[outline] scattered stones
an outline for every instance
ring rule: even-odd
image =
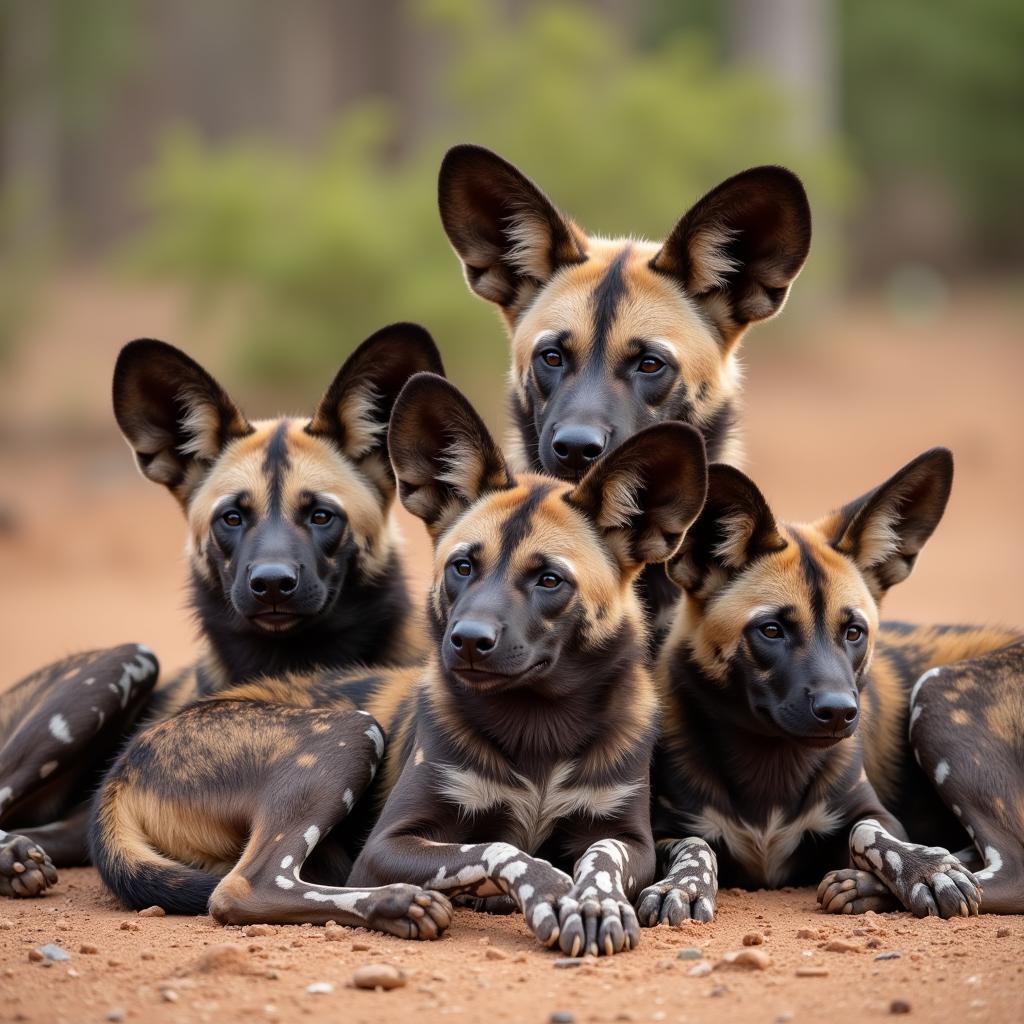
[[[562,1011],[551,1012],[549,1019],[549,1024],[574,1024],[575,1020],[575,1016],[571,1013]]]
[[[381,989],[388,990],[400,988],[406,985],[407,981],[406,975],[398,968],[390,964],[368,964],[356,969],[353,975],[352,980],[355,987],[362,989]]]
[[[828,941],[823,947],[826,951],[842,953],[851,952],[859,952],[863,949],[859,943],[851,942],[847,940],[836,938]]]
[[[105,1019],[110,1022],[120,1022],[125,1020],[126,1012],[123,1008],[115,1008],[108,1012]]]
[[[772,961],[770,956],[762,950],[750,948],[725,953],[717,967],[729,965],[748,967],[758,970],[765,970],[771,966]]]
[[[755,946],[764,944],[765,938],[762,933],[754,931],[744,934],[742,942],[744,946]]]
[[[266,937],[275,934],[275,928],[268,924],[254,924],[246,926],[241,933],[247,937]]]
[[[193,970],[202,973],[225,971],[240,973],[247,973],[250,967],[248,956],[242,947],[229,943],[211,945],[203,952],[193,965]]]
[[[866,944],[866,949],[879,949],[882,945],[882,941],[878,938],[870,938]]]
[[[164,987],[160,989],[160,994],[162,1001],[170,1003],[176,1003],[179,998],[178,992],[173,989]]]
[[[828,968],[817,966],[800,966],[795,971],[795,977],[828,977],[830,972]]]
[[[582,967],[583,959],[571,958],[558,958],[553,963],[553,967],[559,969],[567,969]]]
[[[37,962],[35,963],[43,962],[46,958],[42,952],[38,949],[31,949],[28,953],[28,958],[30,962]]]
[[[680,949],[677,955],[677,959],[684,960],[703,960],[703,953],[699,948],[691,947]]]
[[[890,1002],[889,1011],[892,1014],[907,1014],[911,1012],[911,1005],[908,1001],[901,999],[895,999]]]
[[[893,950],[878,954],[873,959],[877,961],[882,961],[898,959],[902,956],[901,952]]]
[[[495,960],[495,961],[507,959],[508,955],[505,951],[497,947],[489,946],[485,950],[485,958],[489,960]]]
[[[728,987],[719,985],[712,988],[709,993],[709,997],[722,997],[728,993]]]
[[[370,949],[370,945],[368,943],[360,941],[353,941],[351,947],[351,951],[367,951]]]
[[[996,938],[1002,938],[1007,937],[1011,935],[1011,929],[1008,927],[999,927],[996,932]]]
[[[140,954],[140,959],[147,961],[151,961],[156,959],[155,954],[150,950],[143,950]]]
[[[166,916],[166,911],[161,906],[153,905],[138,912],[138,917],[143,918],[147,918],[162,917]]]
[[[310,994],[330,994],[334,989],[333,983],[325,982],[315,982],[306,986],[306,992]]]
[[[94,955],[98,953],[98,947],[88,943],[82,943],[79,947],[79,953],[86,955]]]
[[[38,951],[47,961],[66,961],[71,959],[71,954],[57,944],[47,944],[39,947]]]
[[[134,922],[125,920],[120,923],[120,930],[125,931],[139,931],[139,925]]]
[[[814,939],[818,937],[816,932],[814,930],[806,928],[802,928],[797,931],[797,938],[804,939]]]
[[[712,972],[713,968],[709,962],[705,960],[697,963],[687,970],[687,975],[694,977],[703,977],[708,975]]]

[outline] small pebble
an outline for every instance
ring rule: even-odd
[[[873,960],[880,961],[893,960],[901,957],[903,955],[898,951],[889,951],[887,952],[881,953],[875,956]]]
[[[98,949],[95,945],[84,943],[79,946],[79,954],[94,955],[98,953]]]
[[[901,999],[895,999],[890,1002],[889,1011],[892,1014],[907,1014],[911,1012],[911,1006],[908,1001]]]
[[[351,947],[352,951],[367,951],[371,948],[368,943],[360,941],[353,941]]]
[[[107,1013],[105,1020],[112,1022],[120,1022],[125,1020],[126,1013],[124,1009],[116,1008]]]
[[[328,982],[315,982],[306,986],[306,992],[310,994],[328,994],[333,992],[334,986]]]
[[[138,917],[143,918],[163,917],[166,916],[166,911],[161,906],[153,905],[138,912]]]
[[[205,973],[225,970],[245,973],[249,967],[249,960],[245,950],[239,946],[228,943],[211,945],[199,956],[194,965],[194,970]]]
[[[169,988],[164,988],[160,990],[161,999],[165,1002],[172,1003],[178,1002],[179,997],[177,991]]]
[[[817,938],[817,934],[814,930],[806,928],[800,928],[797,933],[797,938],[806,939],[812,939]]]
[[[252,924],[244,928],[242,934],[247,937],[265,937],[275,934],[275,930],[273,926],[266,924]]]
[[[836,938],[827,942],[824,947],[826,951],[843,953],[848,952],[859,952],[863,948],[857,943],[851,942],[847,940]]]
[[[686,971],[688,976],[697,977],[703,977],[711,974],[713,967],[708,961],[700,961]]]
[[[765,940],[763,934],[759,932],[749,932],[743,936],[743,940],[742,941],[744,946],[753,946],[762,945]]]
[[[54,944],[46,944],[39,948],[39,952],[48,960],[53,961],[66,961],[71,959],[71,954],[58,945]]]
[[[368,964],[356,969],[353,975],[352,980],[355,987],[363,989],[378,989],[390,990],[405,986],[407,980],[405,974],[392,964]]]
[[[572,1013],[560,1011],[556,1011],[551,1013],[549,1017],[549,1024],[574,1024],[575,1020],[575,1016]]]
[[[155,960],[155,954],[151,951],[145,950],[140,953],[140,959],[147,961]]]
[[[28,953],[28,959],[32,962],[41,962],[46,959],[43,953],[37,949],[31,949]]]
[[[489,960],[503,960],[507,959],[508,954],[498,947],[488,946],[485,950],[485,958]]]
[[[722,960],[718,966],[731,965],[749,967],[759,970],[765,970],[772,965],[771,957],[765,951],[749,948],[745,948],[738,951],[724,953]]]
[[[553,967],[560,969],[568,969],[580,967],[583,963],[583,959],[571,958],[560,958],[553,961]]]
[[[871,949],[879,949],[882,945],[882,941],[878,938],[870,938],[866,944],[866,948]]]
[[[700,949],[692,947],[688,947],[680,950],[677,954],[677,959],[684,960],[703,960],[703,954]]]
[[[826,977],[830,974],[827,968],[815,966],[803,966],[796,969],[795,973],[796,977]]]
[[[728,988],[720,985],[712,988],[708,995],[712,997],[720,997],[726,995],[728,992]]]
[[[1012,930],[1008,927],[999,927],[996,932],[996,937],[1001,938],[1010,936]]]

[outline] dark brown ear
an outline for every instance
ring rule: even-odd
[[[511,311],[521,308],[528,298],[562,266],[586,260],[585,238],[576,226],[559,212],[536,185],[511,164],[483,147],[465,144],[450,148],[441,165],[438,190],[441,221],[452,245],[463,264],[467,283],[476,294]]]
[[[757,557],[783,548],[787,543],[778,530],[775,519],[763,495],[750,479],[734,467],[716,462],[709,467],[707,500],[702,511],[669,566],[669,576],[681,587],[691,593],[707,597]]]
[[[394,484],[388,460],[386,443],[388,423],[397,397],[410,377],[419,372],[444,373],[441,357],[429,333],[421,326],[411,323],[396,323],[380,329],[362,343],[348,358],[331,383],[306,429],[308,433],[332,438],[346,455],[361,466],[389,493],[393,492]]]
[[[566,498],[568,502],[585,512],[603,532],[623,565],[637,565],[664,562],[673,554],[703,505],[707,486],[707,466],[703,440],[695,428],[676,422],[666,422],[640,431],[599,461]]]
[[[934,448],[917,457],[880,486],[845,506],[829,520],[833,547],[853,560],[864,576],[876,601],[892,586],[910,575],[919,553],[934,531],[943,516],[951,490],[953,475],[953,457],[947,448]]]
[[[409,512],[423,520],[432,536],[437,537],[460,514],[486,492],[512,487],[514,482],[501,453],[483,422],[466,397],[450,382],[432,373],[419,373],[409,380],[395,404],[388,433],[388,445],[402,503]]]
[[[167,487],[184,507],[200,482],[229,441],[251,433],[253,429],[218,383],[200,365],[175,347],[156,340],[140,339],[129,343],[120,352],[115,367],[112,386],[114,414],[120,429],[134,451],[139,468],[146,477]]]
[[[652,269],[675,277],[690,296],[702,302],[726,343],[731,342],[750,323],[774,316],[780,309],[807,256],[811,237],[811,217],[807,196],[799,179],[784,167],[767,166],[750,169],[731,177],[703,197],[682,217],[650,264]]]

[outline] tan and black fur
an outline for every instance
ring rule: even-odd
[[[1002,630],[879,623],[878,605],[888,588],[906,578],[944,511],[952,479],[952,459],[945,449],[924,453],[872,492],[812,524],[787,526],[777,521],[755,485],[731,467],[711,467],[708,504],[670,567],[686,594],[659,664],[666,704],[666,730],[656,763],[654,821],[664,878],[644,894],[638,909],[643,924],[713,916],[718,881],[753,887],[822,882],[818,899],[830,913],[906,907],[920,916],[1020,910],[1024,775],[1021,634]],[[947,852],[973,842],[980,857]],[[984,870],[973,875],[957,856]]]
[[[0,893],[36,896],[56,880],[55,866],[85,863],[87,805],[102,772],[138,720],[161,720],[194,699],[263,675],[375,662],[401,664],[415,656],[414,629],[390,510],[395,492],[383,440],[391,405],[410,373],[442,367],[434,344],[420,327],[399,324],[383,330],[360,346],[338,374],[312,418],[249,422],[217,383],[189,357],[161,341],[136,341],[123,348],[114,373],[113,396],[116,417],[145,476],[169,488],[187,517],[191,603],[202,632],[205,650],[195,666],[157,685],[156,657],[136,645],[71,657],[22,681],[0,699],[0,826],[9,831],[0,836]],[[136,903],[148,894],[122,889],[121,895]],[[145,792],[160,790],[160,779],[150,778]]]
[[[498,306],[512,343],[508,393],[515,429],[509,443],[515,467],[576,481],[595,459],[648,425],[675,419],[700,429],[711,460],[736,464],[740,461],[739,400],[741,386],[740,343],[750,325],[778,314],[806,258],[812,233],[809,204],[799,178],[784,168],[768,166],[745,170],[715,187],[682,216],[663,242],[588,235],[518,169],[484,147],[460,144],[447,153],[438,176],[441,220],[473,292]],[[643,575],[643,592],[662,629],[679,594],[660,571]]]

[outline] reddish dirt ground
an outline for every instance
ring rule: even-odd
[[[90,870],[64,871],[56,889],[43,900],[0,904],[0,1021],[102,1021],[122,1010],[126,1020],[191,1021],[434,1019],[547,1021],[553,1012],[571,1013],[577,1021],[811,1021],[887,1017],[892,999],[906,1000],[916,1020],[1020,1021],[1024,998],[1024,917],[941,922],[893,914],[869,920],[823,918],[808,890],[722,895],[720,920],[709,926],[645,932],[639,951],[561,971],[518,921],[460,913],[448,938],[423,946],[356,932],[328,942],[323,929],[280,928],[268,937],[249,938],[204,919],[140,919],[116,908]],[[863,491],[930,444],[948,443],[957,454],[957,479],[949,512],[912,579],[892,593],[885,612],[913,620],[1024,623],[1024,535],[1019,528],[1024,492],[1024,415],[1019,396],[1024,370],[1020,306],[968,293],[929,323],[903,324],[867,304],[844,312],[818,331],[761,330],[748,340],[746,429],[749,467],[784,517],[809,518]],[[178,297],[81,277],[60,285],[17,360],[0,375],[0,613],[3,667],[0,689],[38,665],[75,649],[137,639],[154,647],[169,670],[189,660],[194,632],[184,606],[181,515],[167,496],[138,478],[112,426],[107,397],[112,362],[120,342],[141,333],[182,342],[191,333]],[[705,977],[691,977],[677,951],[698,946],[714,963],[750,930],[762,931],[773,966],[761,973],[726,967]],[[410,975],[407,987],[388,993],[347,989],[353,968],[368,962],[394,962]],[[193,972],[205,945],[234,942],[245,951],[239,971]],[[403,516],[415,588],[422,590],[430,555],[420,526]],[[73,953],[71,961],[47,967],[28,961],[30,949],[55,941]],[[822,935],[880,947],[847,953],[824,952]],[[198,343],[187,347],[218,369],[224,353]],[[827,968],[827,977],[796,977],[795,970],[809,965]],[[315,981],[334,985],[328,995],[305,992]],[[899,950],[898,959],[875,961],[877,952]],[[97,946],[97,954],[79,954],[82,942]]]

